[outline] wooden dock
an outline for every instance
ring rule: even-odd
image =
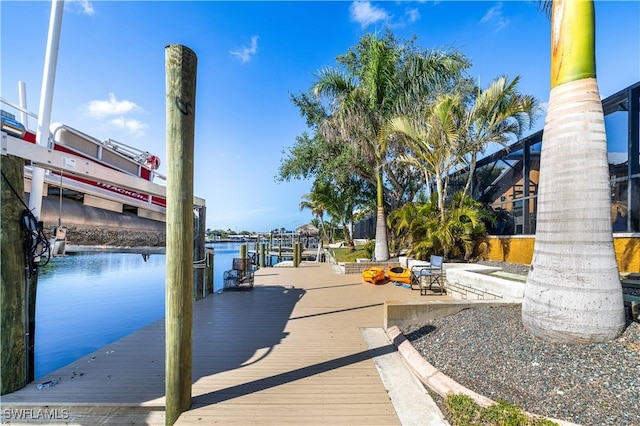
[[[361,328],[381,328],[383,321],[383,301],[388,300],[423,300],[447,296],[420,296],[419,292],[388,284],[374,285],[362,283],[360,275],[336,275],[329,263],[304,262],[297,268],[263,268],[256,273],[256,285],[252,291],[227,292],[208,297],[194,304],[192,408],[180,417],[177,424],[271,424],[392,425],[400,422],[361,334]],[[90,424],[164,424],[164,319],[95,352],[11,394],[1,396],[3,423]],[[56,379],[56,386],[38,390],[37,384]]]

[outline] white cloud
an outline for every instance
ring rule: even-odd
[[[107,116],[126,114],[126,113],[142,111],[142,108],[133,102],[126,100],[118,101],[114,93],[108,93],[109,100],[93,100],[87,103],[85,108],[88,115],[94,118],[103,118]]]
[[[371,5],[370,1],[357,1],[352,3],[350,10],[352,20],[359,23],[363,29],[370,25],[380,21],[387,21],[390,19],[390,15],[383,9]]]
[[[69,10],[75,13],[85,14],[86,15],[93,16],[95,13],[92,2],[88,0],[68,0],[65,4]]]
[[[99,120],[106,119],[109,126],[124,130],[128,133],[137,137],[144,135],[144,130],[149,126],[142,121],[130,117],[127,115],[143,112],[145,111],[135,103],[128,100],[118,100],[114,93],[109,93],[108,100],[93,100],[84,105],[83,110],[85,114],[94,119]]]
[[[231,54],[240,58],[241,62],[245,63],[250,61],[255,54],[257,53],[258,49],[258,40],[259,36],[251,36],[251,45],[248,47],[243,47],[237,50],[230,51]]]
[[[489,9],[481,19],[479,23],[485,24],[492,23],[495,27],[495,31],[497,32],[505,28],[509,25],[510,21],[509,19],[505,17],[502,11],[502,2],[499,2],[494,6]]]
[[[548,107],[549,103],[547,102],[540,102],[539,105],[539,110],[538,112],[542,115],[546,114]]]
[[[130,134],[139,137],[144,135],[144,131],[148,126],[147,124],[141,121],[136,119],[132,119],[122,116],[113,119],[109,121],[109,124],[115,127],[125,130]]]
[[[421,16],[419,10],[415,8],[413,9],[407,9],[405,13],[405,17],[406,16],[409,23],[413,23],[419,20]]]

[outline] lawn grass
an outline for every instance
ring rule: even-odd
[[[341,248],[329,249],[330,252],[336,261],[337,262],[356,262],[356,258],[369,258],[370,256],[369,252],[365,248],[364,246],[358,246],[355,248],[349,248],[345,247]]]

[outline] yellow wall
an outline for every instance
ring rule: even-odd
[[[488,250],[486,250],[486,259],[522,264],[530,264],[532,259],[534,243],[535,240],[533,236],[514,236],[502,237],[490,236],[488,239]],[[628,237],[618,237],[614,236],[614,248],[620,272],[640,272],[640,236],[636,235]]]
[[[512,263],[525,264],[531,264],[535,238],[532,236],[518,236],[500,237],[490,236],[488,239],[489,244],[487,256],[488,260],[504,261]]]
[[[620,272],[640,272],[640,237],[614,237],[614,247]]]

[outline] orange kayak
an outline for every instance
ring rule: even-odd
[[[397,266],[399,267],[392,267],[387,270],[387,274],[388,278],[392,281],[404,283],[411,284],[411,273],[409,269],[403,267]]]
[[[377,284],[385,279],[385,273],[383,269],[379,267],[373,266],[362,272],[363,280],[370,283]]]

